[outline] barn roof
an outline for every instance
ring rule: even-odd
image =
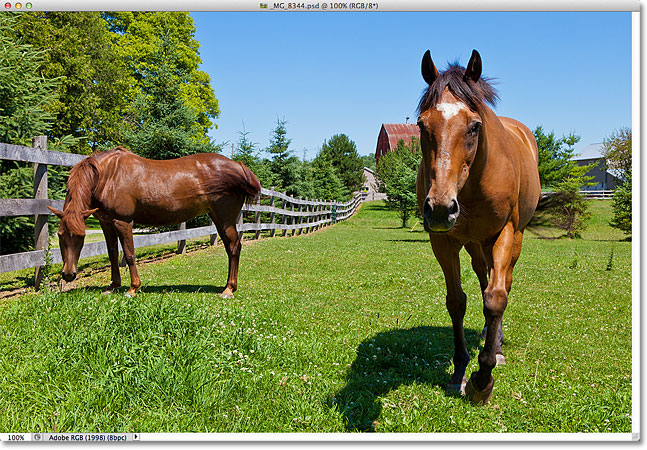
[[[579,152],[578,151],[572,159],[575,160],[596,159],[603,158],[602,154],[603,144],[601,143],[595,143],[589,145]]]
[[[390,149],[395,149],[399,140],[404,140],[405,144],[410,144],[412,135],[419,139],[420,135],[419,128],[417,124],[382,124],[388,136]]]

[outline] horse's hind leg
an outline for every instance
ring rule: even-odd
[[[118,245],[118,237],[117,232],[112,223],[99,221],[105,237],[111,268],[111,283],[105,293],[108,293],[121,286],[121,277],[120,275],[118,254],[119,250]]]
[[[221,199],[212,205],[212,210],[209,214],[216,227],[221,238],[229,260],[229,267],[226,287],[220,295],[223,298],[233,298],[233,294],[237,289],[237,282],[241,244],[239,235],[236,226],[237,219],[243,204],[243,200],[239,199],[229,198],[228,200]]]
[[[429,235],[433,251],[442,268],[445,278],[447,291],[446,306],[451,318],[454,338],[454,354],[453,358],[454,370],[448,388],[463,392],[466,383],[465,372],[470,359],[466,346],[464,334],[463,321],[466,309],[466,295],[461,288],[460,277],[460,266],[459,253],[462,245],[453,238],[446,235]]]

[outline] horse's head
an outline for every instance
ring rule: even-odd
[[[422,186],[418,186],[418,201],[420,210],[423,216],[425,229],[429,232],[447,232],[454,226],[461,212],[458,196],[466,182],[477,153],[483,120],[478,111],[483,100],[493,102],[496,98],[496,93],[485,81],[481,80],[481,57],[474,49],[466,70],[457,65],[451,65],[448,70],[440,74],[434,65],[428,50],[424,55],[422,61],[422,76],[429,86],[420,102],[418,122],[422,153],[421,172],[423,180]]]
[[[70,282],[76,278],[78,262],[85,238],[85,220],[91,215],[98,210],[98,208],[79,212],[72,211],[68,212],[64,212],[48,206],[48,207],[56,216],[60,218],[60,225],[58,233],[60,249],[63,261],[62,277],[65,281]]]

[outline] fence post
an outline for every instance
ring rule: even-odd
[[[317,223],[319,223],[320,222],[321,218],[321,205],[322,199],[317,199],[318,204],[315,208],[316,215],[315,213],[315,221],[317,224],[315,227],[315,230],[321,229],[322,225]]]
[[[259,239],[260,237],[261,231],[260,227],[261,221],[261,212],[256,210],[255,215],[255,223],[257,227],[257,229],[255,233],[255,239]],[[257,199],[256,204],[258,206],[260,206],[260,195]]]
[[[186,254],[186,241],[187,240],[183,239],[177,242],[177,249],[176,253],[179,254]],[[186,222],[182,222],[179,226],[179,230],[184,231],[182,230],[186,230]]]
[[[33,167],[34,185],[34,199],[48,199],[48,185],[47,164],[34,163]],[[34,250],[45,250],[48,246],[49,237],[48,228],[48,215],[35,215]],[[47,151],[47,136],[38,136],[32,139],[32,147],[41,151]],[[35,269],[35,290],[39,290],[44,274],[43,266],[37,266]]]
[[[270,207],[274,207],[275,202],[274,191],[274,187],[271,188]],[[275,213],[272,211],[270,214],[270,222],[273,226],[275,223]],[[273,227],[270,231],[270,237],[274,237],[275,235],[275,230]]]
[[[287,224],[287,220],[288,216],[285,214],[283,214],[283,219],[282,223],[284,226],[282,230],[282,236],[286,236],[287,232],[287,227],[286,229]],[[285,210],[287,206],[287,204],[286,200],[283,199],[282,202],[282,209]]]
[[[291,224],[294,225],[296,224],[296,216],[293,215],[292,217]],[[293,227],[291,231],[291,235],[294,236],[296,231],[296,228]],[[292,202],[291,207],[292,212],[296,211],[295,210],[295,204],[293,203]]]
[[[212,246],[217,245],[218,234],[217,233],[211,234],[209,235],[210,239],[210,245]],[[210,220],[211,225],[215,227],[215,223],[212,221],[214,220]]]
[[[298,220],[298,224],[302,226],[299,227],[298,234],[300,235],[304,233],[303,227],[302,227],[304,216],[299,216]],[[303,212],[303,211],[307,212],[307,205],[304,205],[300,203],[299,206],[299,212]],[[301,195],[298,200],[303,201],[303,197]],[[306,231],[307,233],[307,228]]]

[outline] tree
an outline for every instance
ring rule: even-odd
[[[181,93],[181,81],[184,75],[182,69],[176,65],[174,43],[169,33],[161,36],[157,43],[157,49],[143,75],[141,89],[130,111],[130,115],[124,125],[122,135],[125,143],[135,152],[147,158],[158,159],[172,159],[200,152],[220,150],[204,139],[203,131],[197,120],[195,111],[189,107]]]
[[[200,44],[195,38],[196,29],[191,15],[187,12],[112,12],[102,14],[108,25],[116,54],[125,62],[130,79],[129,87],[123,93],[130,102],[134,102],[146,83],[146,77],[150,70],[150,64],[154,63],[162,38],[169,42],[172,52],[168,56],[178,80],[182,99],[187,107],[191,109],[195,115],[197,124],[195,138],[201,140],[203,144],[208,144],[207,131],[215,125],[212,121],[220,115],[219,105],[210,83],[210,78],[205,72],[198,70],[201,62],[199,51]]]
[[[566,178],[554,184],[554,189],[556,194],[552,200],[547,212],[551,224],[566,232],[566,237],[571,238],[577,238],[581,236],[581,232],[585,230],[587,226],[587,221],[593,216],[589,211],[590,201],[587,201],[584,196],[580,191],[582,187],[593,185],[589,182],[595,177],[586,175],[591,168],[591,165],[583,166],[573,165],[569,174]]]
[[[614,227],[619,229],[626,234],[631,234],[632,228],[632,130],[626,126],[618,130],[613,132],[611,136],[607,138],[603,141],[603,146],[602,153],[605,158],[610,171],[614,173],[622,182],[613,194],[613,208],[614,216],[610,224]]]
[[[377,166],[377,174],[380,181],[379,191],[387,193],[387,205],[396,211],[402,222],[402,227],[406,227],[408,219],[417,211],[416,188],[416,180],[418,167],[422,158],[419,141],[413,138],[410,144],[406,145],[403,140],[399,141],[395,150],[388,152],[379,159]]]
[[[619,229],[626,234],[632,234],[632,176],[630,171],[623,184],[614,191],[612,207],[613,207],[613,218],[610,224],[611,226]]]
[[[572,160],[574,153],[574,146],[581,138],[572,133],[566,136],[560,138],[556,138],[554,132],[545,133],[542,126],[538,126],[533,132],[537,141],[538,149],[538,168],[542,187],[550,187],[562,181],[568,177],[574,164]]]
[[[615,175],[622,181],[624,181],[631,176],[632,166],[632,129],[627,127],[623,127],[618,130],[614,131],[611,135],[603,141],[602,154],[606,160],[607,166],[611,172]]]
[[[51,122],[48,132],[50,138],[60,138],[67,135],[77,137],[69,149],[76,153],[86,154],[101,147],[113,146],[120,142],[118,129],[126,107],[126,98],[123,94],[128,90],[128,74],[124,63],[115,53],[105,21],[98,12],[35,12],[21,15],[15,30],[27,43],[44,50],[41,72],[48,79],[62,78],[66,81],[56,86],[56,101],[49,104],[48,109],[56,119]]]
[[[321,150],[321,154],[325,155],[330,161],[332,165],[337,171],[337,175],[341,180],[348,191],[353,192],[359,190],[362,186],[364,182],[363,165],[356,148],[356,144],[344,134],[339,134],[332,137],[324,143]]]
[[[247,132],[243,125],[243,130],[239,132],[239,139],[235,146],[235,150],[233,155],[233,159],[241,162],[251,169],[256,165],[258,160],[257,153],[257,144],[248,139],[249,132]]]
[[[54,116],[49,110],[49,106],[56,100],[55,92],[61,79],[48,79],[41,74],[45,58],[44,52],[26,44],[16,31],[19,16],[10,13],[0,14],[0,142],[21,145],[31,145],[31,139],[35,136],[45,134]],[[33,248],[33,217],[0,217],[0,254],[15,253]],[[0,161],[0,198],[29,198],[33,196],[33,169],[23,164],[11,161]],[[53,191],[62,184],[53,179],[50,186]]]
[[[367,154],[369,155],[364,155],[360,156],[363,166],[375,171],[377,170],[376,160],[375,159],[375,155],[373,154]]]
[[[276,188],[283,190],[289,195],[299,195],[297,185],[299,174],[299,161],[289,148],[291,141],[287,136],[286,121],[277,118],[276,126],[271,135],[270,140],[270,145],[266,150],[272,157],[269,167]]]
[[[321,151],[312,163],[313,173],[314,194],[316,198],[327,200],[346,200],[349,196],[349,192],[340,178],[337,173],[328,154]]]

